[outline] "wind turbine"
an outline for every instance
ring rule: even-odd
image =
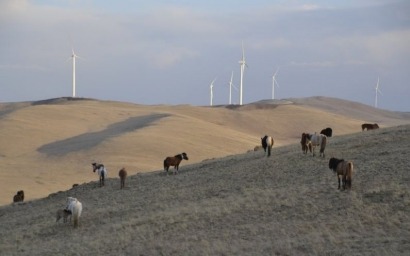
[[[278,68],[272,77],[272,100],[274,99],[274,95],[275,83],[277,84],[275,85],[279,87],[278,82],[277,82],[275,77],[279,69],[280,68]]]
[[[232,102],[232,87],[236,89],[237,91],[237,89],[233,84],[233,72],[232,70],[231,77],[229,84],[229,103],[231,106]]]
[[[377,108],[378,98],[378,97],[379,92],[382,96],[383,95],[379,89],[379,76],[377,82],[375,89],[375,108]]]
[[[211,82],[210,87],[210,106],[213,106],[213,89],[214,85],[213,85],[216,79],[216,78]]]
[[[240,105],[242,105],[243,101],[243,77],[245,66],[247,66],[246,64],[244,52],[243,40],[242,42],[242,58],[239,62],[240,66]]]
[[[72,96],[73,98],[76,97],[76,68],[75,66],[76,62],[76,58],[82,58],[75,54],[73,47],[72,49],[72,53],[71,57],[73,61],[72,66],[73,70],[72,71]]]

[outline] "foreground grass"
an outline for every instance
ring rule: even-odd
[[[21,204],[0,207],[0,255],[329,255],[407,255],[410,251],[410,200],[409,187],[410,177],[407,158],[410,147],[410,125],[391,128],[331,138],[327,147],[325,159],[303,155],[299,144],[274,149],[272,157],[268,158],[260,151],[218,159],[209,159],[193,166],[184,161],[177,176],[167,176],[161,171],[131,176],[126,180],[126,189],[120,190],[119,179],[109,179],[105,187],[99,188],[97,182],[87,183],[70,190],[53,194],[46,198]],[[337,191],[337,178],[327,167],[330,156],[352,160],[355,168],[352,191]],[[64,223],[55,223],[55,210],[63,208],[66,196],[76,196],[83,204],[83,213],[78,230]]]

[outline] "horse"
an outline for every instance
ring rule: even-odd
[[[122,190],[125,186],[125,180],[127,176],[127,170],[126,172],[125,168],[121,168],[123,169],[120,169],[119,173],[120,181],[120,186]]]
[[[312,144],[311,142],[307,137],[308,134],[306,133],[302,133],[301,142],[302,150],[304,154],[307,154],[308,150],[312,153]]]
[[[329,169],[331,169],[337,174],[338,180],[338,189],[340,189],[340,176],[342,176],[342,185],[343,189],[350,188],[351,188],[352,182],[353,167],[353,163],[350,161],[346,161],[343,159],[332,158],[329,160]]]
[[[323,156],[323,158],[325,157],[325,153],[324,152],[326,145],[327,141],[327,137],[325,135],[321,134],[317,135],[316,133],[314,134],[306,134],[306,139],[310,141],[312,146],[312,155],[315,156],[315,148],[318,146],[320,146],[320,156]]]
[[[66,209],[59,209],[58,211],[57,209],[56,216],[56,222],[57,222],[62,218],[63,218],[63,222],[66,223],[68,219],[69,216],[70,218],[70,223],[71,221],[71,211]]]
[[[266,151],[268,157],[271,156],[271,150],[274,144],[274,142],[273,138],[267,135],[266,135],[262,138],[261,139],[261,143],[264,150],[266,156]]]
[[[174,172],[173,170],[174,176],[177,172],[178,174],[179,165],[180,163],[183,159],[188,160],[188,157],[186,153],[185,152],[180,154],[179,154],[172,157],[166,157],[164,161],[163,160],[164,169],[167,173],[168,175],[168,171],[170,166],[174,166]]]
[[[78,227],[79,223],[79,219],[81,215],[82,211],[82,203],[75,198],[71,197],[67,197],[66,203],[67,201],[66,209],[64,210],[70,211],[74,219],[74,228]]]
[[[319,133],[325,135],[328,137],[332,137],[332,128],[328,127],[324,129]]]
[[[16,195],[14,195],[13,200],[13,202],[23,202],[24,200],[24,192],[25,191],[22,190],[18,191]]]
[[[372,130],[380,128],[379,127],[377,123],[372,124],[366,123],[365,123],[361,125],[362,129],[363,132],[366,128],[367,131]]]
[[[93,168],[93,172],[97,172],[99,176],[99,181],[100,187],[104,186],[105,184],[105,178],[107,175],[107,170],[104,166],[103,164],[98,164],[94,162],[95,163],[92,163]]]

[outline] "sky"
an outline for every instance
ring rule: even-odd
[[[206,106],[210,105],[210,84],[215,79],[213,90],[213,105],[229,104],[229,83],[232,73],[234,86],[240,88],[240,64],[243,43],[246,65],[243,76],[243,104],[272,98],[272,76],[276,72],[275,99],[301,98],[315,96],[335,97],[375,106],[375,89],[379,78],[378,108],[396,111],[410,111],[410,0],[314,0],[310,1],[290,0],[200,0],[196,1],[162,0],[150,1],[128,0],[119,1],[97,0],[0,0],[0,102],[32,101],[72,96],[72,49],[80,57],[76,59],[76,97],[121,101],[149,105],[161,104]],[[239,104],[239,92],[234,88],[231,95],[233,104]]]

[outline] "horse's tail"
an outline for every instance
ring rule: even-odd
[[[346,177],[347,177],[347,181],[346,181],[349,188],[351,187],[352,183],[353,166],[353,163],[352,162],[348,162]]]

